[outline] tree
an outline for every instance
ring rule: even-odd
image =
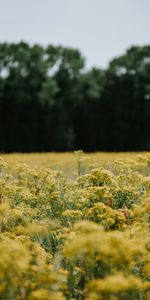
[[[76,149],[82,149],[85,151],[109,151],[150,150],[150,138],[149,134],[150,128],[150,46],[140,47],[132,47],[123,55],[112,60],[106,70],[96,68],[86,71],[84,58],[79,50],[50,45],[46,48],[36,44],[31,46],[24,42],[15,44],[0,43],[0,151],[8,152],[17,151],[23,152],[38,151],[66,151]]]
[[[106,133],[107,138],[105,142],[106,149],[111,150],[148,150],[150,145],[150,139],[149,135],[150,123],[149,124],[150,116],[150,65],[150,46],[143,47],[133,47],[127,50],[126,54],[113,60],[110,64],[108,70],[106,70],[106,75],[104,91],[105,112],[107,111],[107,118],[103,127],[107,128]]]

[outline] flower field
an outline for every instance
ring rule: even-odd
[[[150,153],[137,154],[131,153],[107,153],[85,154],[79,151],[75,153],[57,154],[13,154],[1,155],[0,162],[0,300],[136,300],[150,300]]]

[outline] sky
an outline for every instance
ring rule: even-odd
[[[38,43],[44,45],[51,44],[74,48],[78,48],[86,59],[86,64],[87,68],[95,67],[106,68],[108,64],[113,58],[123,54],[131,46],[136,45],[140,46],[150,44],[150,0],[0,0],[0,43],[5,42],[17,42],[23,40],[31,44]]]

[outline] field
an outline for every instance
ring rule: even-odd
[[[42,153],[16,154],[17,153],[9,154],[1,154],[1,156],[5,161],[8,166],[11,167],[19,163],[25,163],[31,166],[41,166],[55,170],[59,170],[63,171],[66,175],[71,176],[73,173],[78,172],[80,161],[84,168],[89,167],[89,165],[94,165],[97,167],[105,167],[106,164],[115,160],[121,160],[125,161],[129,159],[134,159],[138,156],[142,155],[147,153],[133,152],[121,152],[117,153],[107,152],[108,153],[103,152],[99,152],[86,154],[81,151],[74,151],[76,152],[56,153]]]
[[[77,151],[76,153],[10,154],[1,155],[0,162],[0,291],[0,300],[133,300],[150,300],[150,153],[103,153],[87,154]]]

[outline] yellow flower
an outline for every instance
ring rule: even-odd
[[[63,293],[57,292],[59,293],[55,292],[51,292],[47,290],[40,288],[42,289],[39,289],[35,291],[33,291],[29,297],[29,300],[65,300],[65,299],[62,294]]]

